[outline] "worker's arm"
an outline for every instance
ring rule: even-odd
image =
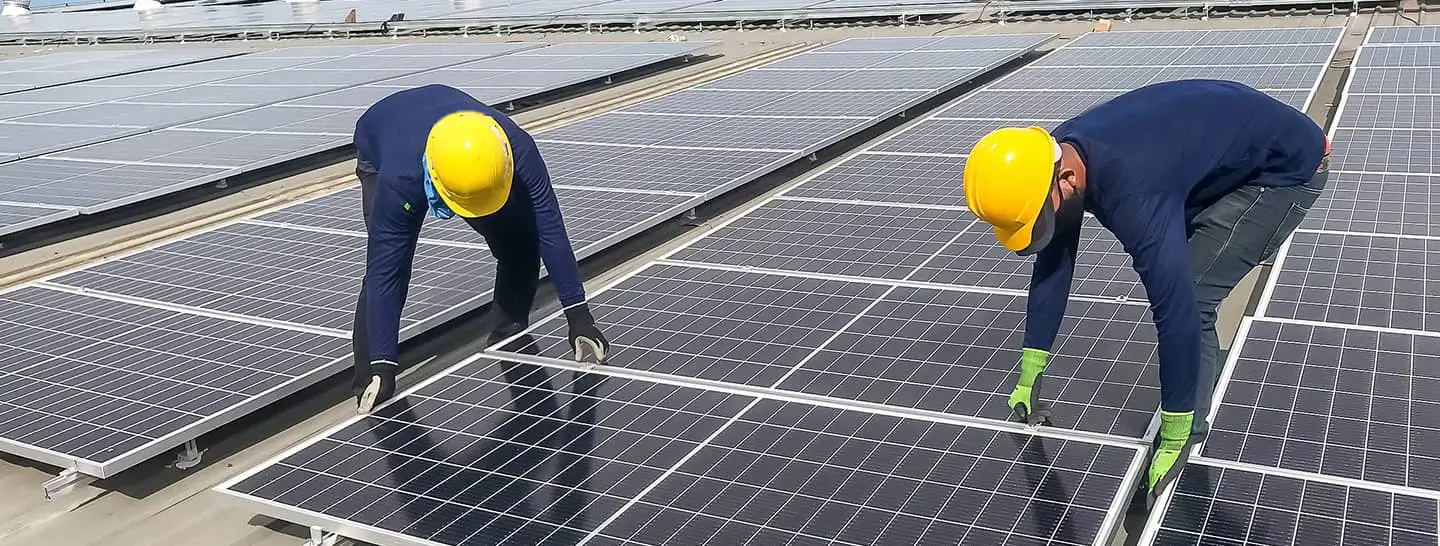
[[[371,360],[396,362],[398,355],[398,333],[402,309],[405,302],[419,230],[425,212],[424,203],[416,204],[408,203],[396,190],[397,185],[412,182],[389,180],[395,174],[382,172],[378,175],[368,232],[364,281],[367,294],[365,306],[367,333]]]
[[[1077,228],[1056,232],[1051,243],[1037,255],[1033,266],[1028,298],[1024,347],[1049,352],[1056,337],[1065,312],[1070,292],[1081,229]]]
[[[1027,305],[1026,331],[1022,351],[1020,372],[1008,403],[1013,416],[1034,424],[1048,423],[1049,406],[1041,400],[1043,373],[1047,365],[1049,353],[1065,311],[1072,279],[1080,229],[1077,227],[1055,233],[1051,241],[1036,257],[1032,270],[1032,276]]]
[[[1130,255],[1149,298],[1157,332],[1161,390],[1161,410],[1172,413],[1193,412],[1195,404],[1196,383],[1200,360],[1201,323],[1190,269],[1184,205],[1181,196],[1142,196],[1132,199],[1126,213],[1109,218],[1109,227]]]
[[[524,181],[536,215],[540,253],[550,278],[557,291],[568,325],[568,338],[576,360],[580,361],[590,358],[596,363],[604,363],[609,347],[608,341],[597,326],[585,300],[585,293],[573,248],[566,232],[560,208],[549,177],[548,170],[534,141],[527,136],[524,145],[517,148],[516,175]]]
[[[516,146],[516,177],[523,182],[532,202],[538,231],[540,253],[548,274],[557,292],[562,306],[569,307],[585,301],[585,292],[581,280],[577,261],[565,227],[561,211],[545,164],[533,140],[526,138]]]

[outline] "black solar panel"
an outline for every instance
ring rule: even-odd
[[[1203,452],[1206,457],[1386,484],[1440,491],[1440,478],[1431,470],[1439,461],[1440,433],[1440,370],[1429,365],[1433,355],[1440,354],[1440,337],[1320,325],[1284,323],[1261,319],[1248,324]]]
[[[872,205],[840,202],[821,202],[778,199],[756,209],[669,257],[676,260],[813,273],[903,280],[942,248],[954,234],[974,222],[973,216],[964,210]]]
[[[1341,324],[1440,332],[1440,240],[1358,234],[1297,232],[1290,241],[1271,281],[1270,292],[1258,314],[1269,317],[1311,320]]]
[[[1440,539],[1436,524],[1437,503],[1435,499],[1366,487],[1342,485],[1325,481],[1278,475],[1192,462],[1181,474],[1167,509],[1156,509],[1141,541],[1158,546],[1266,544],[1302,546],[1317,544],[1358,544],[1395,546],[1433,543]]]
[[[349,352],[349,339],[184,313],[29,286],[0,295],[5,310],[0,321],[0,436],[17,443],[9,448],[26,457],[102,477],[164,451],[217,426],[215,421],[247,411],[299,388],[295,383],[303,377],[327,377]]]

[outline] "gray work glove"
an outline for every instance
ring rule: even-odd
[[[577,362],[582,362],[586,360],[588,351],[592,364],[604,364],[609,348],[609,343],[596,325],[586,303],[581,303],[563,310],[569,327],[568,339]]]

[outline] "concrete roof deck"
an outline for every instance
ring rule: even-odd
[[[201,466],[187,470],[167,468],[167,458],[151,461],[113,478],[83,487],[47,502],[40,485],[59,470],[13,458],[0,459],[0,520],[0,546],[125,546],[199,544],[214,546],[299,545],[306,530],[234,507],[209,488],[348,417],[353,410],[346,387],[332,380],[204,437],[197,443],[206,451]],[[689,40],[721,40],[713,51],[725,57],[605,89],[597,93],[527,111],[515,117],[526,125],[561,118],[581,107],[616,98],[791,43],[871,36],[1053,32],[1070,39],[1091,29],[1093,18],[1064,21],[1028,21],[1005,24],[954,22],[947,24],[786,30],[688,32],[682,35]],[[346,178],[352,169],[343,163],[245,191],[175,213],[0,259],[0,284],[49,264],[64,264],[99,255],[121,242],[178,228],[223,210],[259,203],[279,204],[321,181]],[[1207,20],[1154,18],[1114,22],[1113,30],[1154,30],[1345,26],[1348,30],[1309,113],[1327,127],[1354,52],[1371,26],[1440,24],[1437,14],[1362,13],[1357,15],[1220,17]],[[478,347],[442,337],[408,350],[404,360],[423,363],[400,382],[402,388],[477,351]],[[563,33],[473,37],[477,40],[594,41],[664,40],[672,32],[594,34]],[[1249,287],[1265,271],[1259,270],[1235,292],[1222,310],[1221,339],[1226,344],[1251,298]],[[602,273],[589,275],[588,285],[598,286],[704,230],[702,226]],[[31,53],[30,48],[0,48],[0,58]],[[305,41],[248,43],[261,48],[319,42]],[[723,216],[702,219],[706,224],[724,220]],[[177,47],[167,44],[124,47]],[[233,48],[235,42],[214,44]]]

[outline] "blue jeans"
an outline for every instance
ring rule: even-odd
[[[1189,258],[1201,322],[1201,355],[1196,386],[1196,407],[1191,443],[1202,441],[1209,428],[1208,415],[1222,366],[1215,324],[1220,303],[1253,268],[1272,257],[1301,222],[1323,190],[1328,179],[1328,172],[1319,172],[1305,184],[1283,187],[1273,187],[1251,184],[1240,187],[1198,212],[1189,224]]]

